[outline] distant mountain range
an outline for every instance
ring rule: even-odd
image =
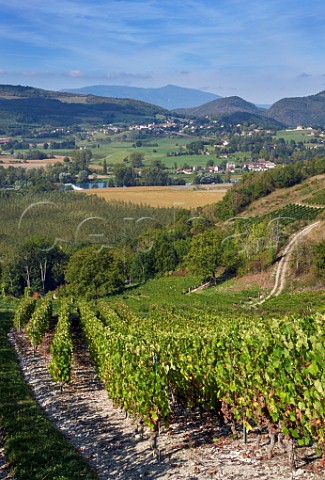
[[[58,92],[29,87],[6,85],[0,85],[0,125],[31,124],[66,125],[85,123],[91,125],[100,123],[141,122],[149,122],[154,120],[157,115],[169,116],[172,112],[160,106],[138,100],[127,98],[118,98],[97,96],[92,94],[83,94],[71,92]],[[295,126],[300,125],[325,127],[325,90],[317,94],[305,97],[287,98],[278,101],[268,109],[261,108],[236,96],[214,99],[192,108],[171,109],[176,115],[187,117],[214,117],[233,123],[241,123],[246,122],[255,123],[261,126]],[[178,87],[168,86],[161,89],[167,91],[177,91],[188,90],[183,98],[194,90]],[[204,92],[200,92],[204,95],[214,95]]]
[[[176,112],[187,116],[204,117],[208,116],[211,117],[215,116],[221,118],[225,121],[241,121],[260,122],[266,124],[271,121],[275,125],[293,126],[302,125],[325,126],[325,90],[315,95],[304,97],[285,98],[277,102],[267,109],[260,108],[253,104],[246,101],[239,97],[235,96],[218,99],[195,108],[185,109],[177,109]]]
[[[170,85],[159,88],[143,88],[123,86],[112,86],[98,85],[74,89],[68,89],[64,91],[120,98],[131,98],[151,103],[183,115],[199,117],[210,116],[218,116],[225,121],[244,122],[242,121],[257,122],[263,125],[277,126],[282,125],[288,126],[307,125],[314,125],[325,126],[325,92],[305,97],[286,98],[278,101],[273,105],[255,105],[237,96],[225,97],[195,89],[191,89]]]
[[[196,107],[211,101],[222,97],[216,94],[194,89],[180,87],[172,85],[156,88],[145,88],[125,86],[95,85],[72,89],[63,89],[64,92],[95,95],[103,97],[126,98],[131,98],[153,104],[169,110],[174,110],[180,108]]]

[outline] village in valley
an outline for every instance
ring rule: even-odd
[[[239,123],[233,124],[212,118],[202,118],[183,119],[171,116],[158,118],[148,123],[118,123],[93,126],[76,126],[48,128],[42,126],[25,129],[17,135],[0,137],[0,185],[4,188],[20,188],[24,183],[24,174],[20,169],[28,169],[29,173],[28,183],[32,182],[32,172],[36,168],[53,168],[52,176],[45,173],[51,183],[71,185],[78,190],[86,184],[95,188],[130,186],[202,185],[238,182],[242,175],[251,172],[263,172],[274,168],[279,165],[293,162],[304,156],[310,157],[315,152],[324,149],[324,129],[298,126],[290,129],[265,128],[252,124]],[[148,175],[153,168],[156,175]]]

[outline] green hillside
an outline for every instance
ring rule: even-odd
[[[289,126],[306,125],[314,125],[325,126],[325,91],[318,93],[319,94],[303,97],[289,98],[285,98],[278,101],[267,111],[266,116]]]
[[[253,104],[237,96],[232,96],[230,97],[217,99],[200,106],[200,107],[178,110],[176,111],[182,111],[182,113],[199,117],[203,117],[207,115],[214,115],[231,114],[237,112],[244,112],[257,115],[261,114],[262,110],[257,107]]]
[[[126,121],[130,122],[140,120],[153,119],[159,114],[165,115],[167,111],[162,108],[143,102],[134,100],[110,98],[50,91],[31,87],[0,85],[0,123],[7,125],[14,124],[40,124],[59,125],[113,123]]]

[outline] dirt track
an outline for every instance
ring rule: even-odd
[[[297,243],[303,238],[310,233],[313,228],[320,224],[320,220],[310,225],[293,235],[291,239],[283,251],[282,256],[277,268],[275,278],[275,283],[273,288],[269,295],[265,298],[259,302],[254,305],[260,305],[270,298],[274,296],[278,296],[284,289],[288,266],[292,252]]]

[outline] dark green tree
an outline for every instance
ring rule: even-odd
[[[154,251],[150,247],[146,249],[140,250],[135,254],[133,256],[131,266],[131,277],[133,281],[137,281],[141,283],[146,281],[151,278],[155,276],[156,272]]]
[[[212,277],[216,284],[216,271],[217,267],[221,266],[222,252],[223,248],[222,243],[224,237],[222,233],[216,229],[209,229],[198,235],[193,237],[190,249],[188,254],[185,258],[185,265],[190,273],[199,276],[204,280]]]
[[[127,275],[126,263],[123,254],[119,251],[104,247],[103,248],[96,246],[84,247],[71,256],[65,272],[65,277],[67,284],[68,291],[75,296],[81,296],[88,299],[101,297],[115,293],[124,286]]]
[[[107,162],[106,157],[103,162],[103,175],[107,175],[108,170],[107,169]]]
[[[169,181],[169,176],[167,172],[163,169],[159,167],[155,166],[151,166],[153,167],[149,167],[142,169],[141,176],[142,181],[143,185],[150,186],[163,186],[168,185]]]
[[[12,294],[22,294],[25,287],[28,287],[35,291],[40,291],[44,293],[55,288],[63,283],[64,279],[63,272],[68,259],[67,255],[60,246],[44,238],[37,236],[33,236],[28,239],[19,247],[6,266],[4,274],[6,283],[10,286]]]
[[[129,157],[129,159],[131,163],[134,168],[138,168],[142,166],[143,166],[144,154],[141,152],[132,152]]]
[[[315,248],[315,254],[314,252],[315,257],[316,265],[318,273],[325,279],[325,241],[322,241],[322,242],[316,245]]]
[[[127,187],[136,185],[136,175],[133,169],[134,168],[124,166],[123,164],[118,164],[114,167],[115,183],[117,187]]]

